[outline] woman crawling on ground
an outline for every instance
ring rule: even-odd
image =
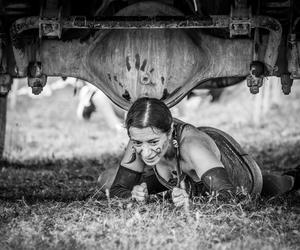
[[[162,101],[152,98],[139,98],[131,107],[127,115],[125,123],[130,140],[127,146],[125,153],[109,192],[111,197],[132,198],[138,201],[145,201],[149,195],[172,189],[172,200],[176,206],[182,206],[187,203],[190,198],[209,192],[216,192],[221,199],[229,199],[236,191],[237,186],[248,186],[249,192],[255,195],[259,194],[262,188],[262,194],[271,195],[277,195],[299,188],[299,168],[284,175],[269,175],[263,176],[263,186],[260,171],[255,161],[243,152],[237,142],[221,131],[212,129],[213,133],[209,133],[210,130],[198,128],[173,118],[168,108]],[[250,179],[254,172],[254,177],[261,180]]]

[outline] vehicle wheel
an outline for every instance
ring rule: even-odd
[[[3,96],[0,96],[0,159],[2,159],[3,155],[5,139],[6,123],[7,104],[7,95]]]

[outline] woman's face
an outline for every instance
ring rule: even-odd
[[[147,165],[152,166],[156,165],[165,154],[168,148],[170,136],[171,133],[163,133],[158,129],[149,127],[143,128],[129,127],[129,133],[130,139],[136,152],[141,156],[141,158]]]

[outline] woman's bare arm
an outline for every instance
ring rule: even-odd
[[[188,171],[194,170],[198,177],[204,184],[209,191],[215,191],[220,194],[220,198],[225,200],[229,199],[234,192],[235,188],[231,182],[229,178],[228,174],[224,166],[216,153],[206,144],[194,137],[187,140],[183,151],[185,152],[184,156],[186,160],[190,169]]]
[[[136,153],[130,140],[127,146],[122,160],[120,165],[113,183],[110,190],[110,197],[129,198],[132,196],[131,192],[134,186],[138,184],[141,178],[142,173],[144,169],[144,164]]]
[[[224,167],[222,163],[218,157],[207,145],[203,143],[196,137],[191,137],[193,138],[185,138],[184,142],[183,147],[181,150],[183,159],[189,163],[188,166],[189,167],[188,171],[194,170],[196,173],[198,178],[201,179],[202,175],[212,168],[221,167],[225,168]]]

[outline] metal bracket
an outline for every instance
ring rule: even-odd
[[[45,20],[42,18],[41,17],[39,24],[39,37],[41,38],[44,36],[52,37],[56,37],[60,38],[61,36],[62,31],[62,27],[59,21],[57,20],[51,20],[47,19]]]
[[[87,24],[87,20],[85,16],[76,16],[75,18],[74,16],[73,23],[74,27],[85,27]]]
[[[247,85],[249,88],[251,93],[254,94],[260,93],[259,92],[259,88],[262,87],[263,83],[263,77],[256,77],[250,74],[247,78]]]
[[[47,76],[45,75],[40,76],[42,77],[36,78],[32,78],[28,77],[28,86],[32,88],[32,92],[34,95],[38,95],[42,92],[43,88],[44,87],[45,87],[47,80]]]
[[[11,75],[7,74],[0,74],[0,96],[2,96],[7,95],[11,88],[12,83],[13,79],[12,79]]]
[[[281,80],[282,90],[285,95],[289,95],[291,91],[291,88],[293,84],[293,78],[292,80],[289,74],[284,74],[282,75],[281,76]]]
[[[41,93],[46,84],[47,80],[47,76],[42,73],[42,66],[41,62],[30,62],[28,66],[28,86],[32,88],[32,93],[35,95],[37,95]]]
[[[235,36],[242,36],[247,35],[249,38],[251,35],[251,20],[231,19],[230,24],[230,28],[229,26],[230,32],[230,38],[234,37]]]
[[[62,8],[60,8],[58,12],[58,13],[57,17],[52,18],[40,16],[39,21],[39,38],[41,38],[44,36],[52,37],[56,37],[61,38],[62,30],[61,20],[61,16]]]
[[[290,34],[289,37],[288,41],[288,45],[290,57],[288,62],[289,66],[289,72],[291,72],[291,77],[296,79],[299,78],[298,70],[299,68],[299,60],[297,44],[296,38],[296,34]]]
[[[293,24],[292,31],[289,35],[288,38],[288,43],[289,55],[288,64],[289,72],[291,72],[291,78],[294,79],[299,79],[300,77],[300,68],[299,63],[300,57],[298,52],[299,50],[298,46],[300,46],[299,41],[297,41],[297,37],[295,31],[296,31],[296,27],[298,24],[300,20],[300,17],[298,17],[294,22]]]
[[[262,87],[263,83],[263,82],[265,67],[263,63],[258,61],[253,61],[250,66],[250,73],[248,77],[247,78],[247,86],[249,87],[250,91],[252,94],[256,94],[259,93],[259,88]]]
[[[243,36],[248,35],[246,36],[251,37],[252,20],[251,7],[246,8],[246,5],[241,4],[237,4],[237,7],[235,7],[231,6],[230,19],[230,23],[229,27],[230,33],[230,38],[234,37],[235,36]]]

